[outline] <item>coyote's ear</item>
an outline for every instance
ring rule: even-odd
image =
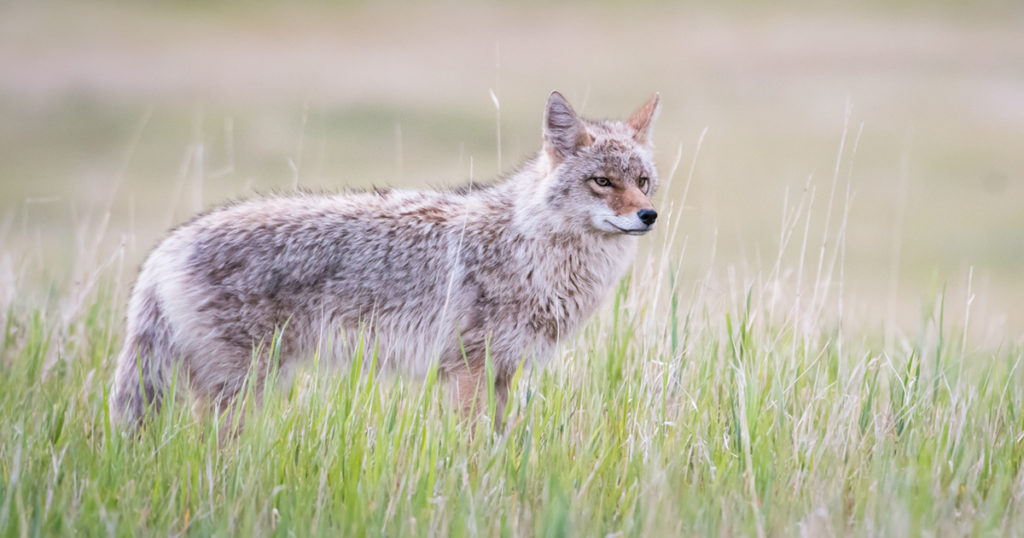
[[[585,126],[566,99],[559,92],[553,91],[547,102],[544,121],[543,140],[544,148],[550,156],[554,166],[559,163],[582,147],[590,145],[593,141]]]
[[[658,93],[654,93],[647,101],[628,118],[627,124],[635,130],[634,138],[637,142],[646,145],[650,144],[653,123],[657,116],[660,109],[660,97]]]

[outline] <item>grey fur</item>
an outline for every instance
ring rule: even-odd
[[[120,425],[138,426],[147,406],[159,406],[175,371],[182,374],[201,401],[221,409],[238,394],[252,361],[254,346],[267,345],[276,330],[281,330],[281,368],[316,354],[342,362],[359,346],[359,335],[376,345],[380,365],[422,375],[432,364],[453,380],[464,406],[472,406],[483,388],[485,355],[489,353],[495,365],[500,406],[509,376],[522,360],[545,360],[559,340],[579,328],[624,273],[635,252],[637,237],[651,229],[637,218],[637,211],[654,209],[648,200],[658,184],[648,133],[658,105],[656,95],[625,122],[594,122],[578,118],[565,98],[554,91],[546,107],[542,152],[511,177],[493,185],[443,191],[381,191],[327,195],[274,196],[220,207],[179,227],[160,243],[142,266],[129,306],[126,341],[120,355],[110,405]],[[266,374],[267,353],[258,356],[258,375]]]

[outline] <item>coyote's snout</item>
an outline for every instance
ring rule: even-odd
[[[276,196],[223,206],[187,222],[162,241],[143,264],[129,304],[126,339],[118,361],[111,401],[112,413],[123,425],[138,425],[147,408],[158,407],[170,386],[173,371],[185,378],[195,395],[214,409],[224,409],[239,393],[255,359],[258,388],[271,360],[265,350],[276,331],[280,332],[280,366],[317,354],[341,362],[363,347],[383,366],[418,374],[434,366],[452,382],[463,406],[472,407],[485,392],[487,356],[493,360],[499,413],[506,396],[508,379],[521,360],[542,361],[560,340],[586,320],[629,266],[639,237],[651,230],[658,216],[650,200],[658,184],[649,135],[659,105],[656,94],[624,122],[581,120],[561,94],[553,92],[546,105],[542,151],[508,179],[489,185],[473,185],[445,191],[383,191],[321,195]]]

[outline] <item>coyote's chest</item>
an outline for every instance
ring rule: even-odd
[[[636,243],[629,237],[615,241],[559,250],[547,250],[533,271],[541,277],[532,280],[530,288],[523,298],[523,304],[529,305],[534,309],[529,314],[531,328],[538,332],[540,337],[556,340],[571,333],[596,310],[612,287],[623,275],[633,257]]]

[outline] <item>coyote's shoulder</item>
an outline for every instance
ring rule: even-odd
[[[465,402],[472,402],[484,374],[485,360],[493,359],[500,397],[510,374],[521,360],[542,360],[558,342],[585,321],[629,265],[636,248],[636,237],[650,230],[656,215],[648,199],[658,185],[648,135],[657,106],[656,96],[625,122],[591,122],[578,118],[561,95],[553,93],[546,109],[543,150],[511,177],[495,184],[440,191],[382,190],[358,193],[273,196],[230,204],[193,219],[170,234],[145,261],[130,301],[126,342],[119,361],[112,402],[114,411],[124,422],[137,423],[147,404],[158,403],[173,371],[185,373],[195,393],[215,406],[225,406],[241,388],[255,348],[280,332],[281,365],[316,354],[342,361],[360,348],[378,353],[378,363],[418,374],[434,364],[454,381]]]

